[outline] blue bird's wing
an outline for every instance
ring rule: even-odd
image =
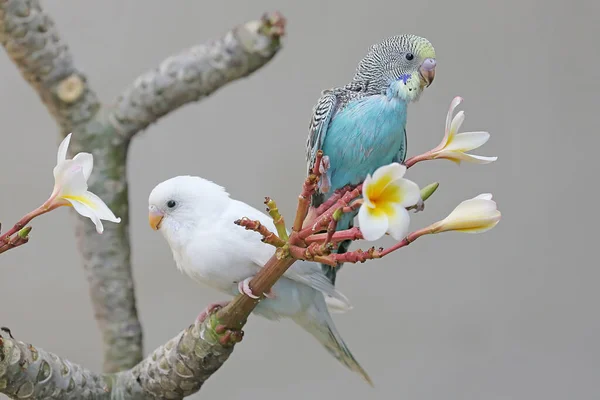
[[[339,103],[338,99],[334,90],[330,89],[324,91],[313,109],[313,112],[309,127],[309,132],[306,144],[307,174],[310,172],[314,165],[317,151],[322,148],[330,121],[337,110]],[[322,196],[318,190],[313,196],[311,202],[313,206],[317,206],[322,203]]]
[[[313,168],[317,151],[321,149],[326,135],[327,128],[337,108],[338,100],[334,91],[332,89],[323,91],[321,96],[313,109],[313,112],[309,127],[309,133],[306,144],[307,174]]]
[[[396,156],[395,156],[393,161],[402,164],[404,164],[406,158],[407,152],[407,139],[406,128],[404,128],[403,143],[399,151]]]

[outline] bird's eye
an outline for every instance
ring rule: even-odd
[[[406,60],[410,61],[414,59],[414,57],[413,53],[407,53],[405,56]]]
[[[170,208],[174,208],[176,206],[176,202],[174,200],[170,200],[167,202],[167,206]]]

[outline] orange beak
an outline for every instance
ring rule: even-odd
[[[151,207],[149,211],[149,223],[153,230],[158,230],[164,217],[164,214],[159,210],[155,208]]]

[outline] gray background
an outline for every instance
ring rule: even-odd
[[[199,104],[190,105],[165,118],[135,139],[130,151],[133,257],[140,316],[144,327],[146,352],[167,340],[189,324],[206,303],[226,298],[179,275],[164,239],[147,226],[147,196],[155,184],[177,174],[198,174],[226,186],[232,195],[262,209],[262,196],[272,195],[290,220],[304,173],[304,145],[311,109],[322,89],[346,83],[369,45],[389,35],[410,32],[428,37],[435,46],[438,58],[437,78],[418,103],[411,106],[408,125],[409,153],[414,155],[439,144],[448,104],[455,95],[463,95],[467,119],[462,130],[489,130],[491,140],[474,154],[500,156],[496,164],[458,166],[446,161],[422,163],[410,171],[409,178],[423,185],[439,179],[440,190],[411,222],[414,229],[445,216],[459,201],[491,190],[504,216],[495,230],[482,235],[448,234],[425,238],[382,261],[344,267],[337,284],[356,307],[348,314],[335,316],[336,323],[348,345],[376,383],[373,390],[331,358],[313,339],[289,322],[273,323],[254,316],[249,322],[244,341],[200,393],[225,399],[388,398],[423,399],[597,399],[600,362],[598,299],[599,270],[595,250],[598,224],[597,187],[599,57],[597,48],[599,3],[520,0],[487,3],[473,0],[404,2],[343,0],[282,2],[273,0],[192,2],[63,0],[44,1],[82,69],[102,98],[110,102],[133,78],[176,51],[225,32],[234,25],[260,16],[263,11],[278,9],[290,20],[284,50],[265,68],[247,79],[234,83]],[[32,243],[1,257],[0,321],[23,339],[99,371],[101,364],[100,338],[93,316],[72,228],[73,217],[65,208],[36,220]],[[0,57],[0,112],[2,124],[0,218],[7,226],[45,199],[51,189],[57,139],[55,124],[3,51]]]

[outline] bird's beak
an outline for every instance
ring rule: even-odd
[[[426,87],[429,87],[432,83],[434,79],[435,75],[436,60],[433,58],[426,58],[421,65],[419,69],[419,72],[423,81],[426,83]]]
[[[152,229],[157,230],[159,229],[162,221],[164,217],[164,213],[161,211],[153,207],[152,206],[149,210],[149,222]]]

